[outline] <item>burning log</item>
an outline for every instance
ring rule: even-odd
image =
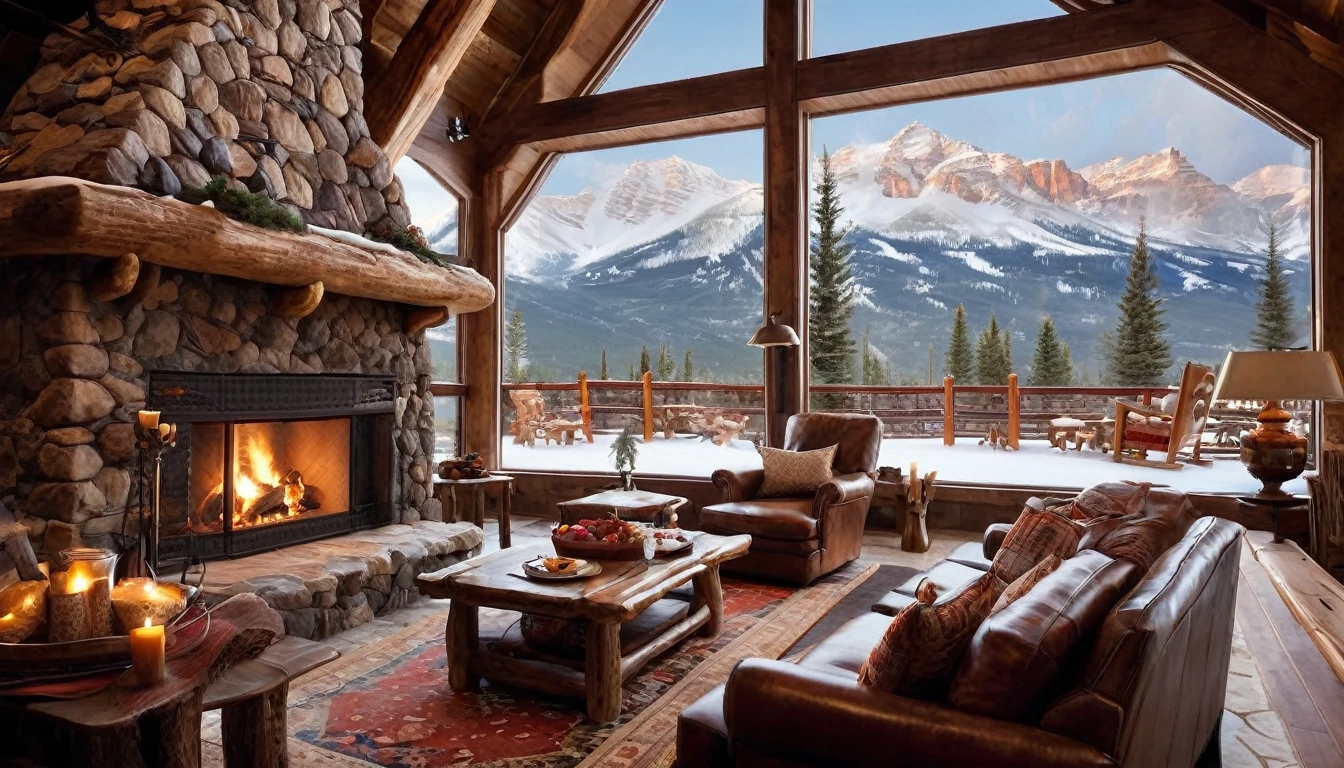
[[[190,521],[193,529],[199,531],[205,531],[219,524],[222,519],[224,510],[224,501],[221,486],[210,494],[198,508],[196,513]]]
[[[296,470],[290,470],[279,484],[266,490],[250,502],[245,502],[241,511],[241,520],[248,524],[254,524],[267,515],[288,512],[295,513],[317,509],[323,496],[317,488],[305,485],[300,472]]]

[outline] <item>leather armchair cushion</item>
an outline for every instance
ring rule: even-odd
[[[948,701],[962,711],[1007,720],[1022,720],[1040,709],[1038,699],[1081,648],[1081,641],[1090,634],[1124,595],[1136,570],[1134,564],[1115,560],[1097,552],[1087,551],[1070,558],[1023,596],[983,621],[949,690]]]
[[[755,497],[764,478],[764,471],[760,469],[745,470],[736,472],[725,469],[719,469],[714,472],[711,477],[713,483],[721,490],[723,502],[745,501]]]
[[[859,671],[891,623],[891,618],[880,614],[869,612],[850,620],[808,652],[798,664],[802,666],[848,676],[856,681]]]
[[[677,741],[677,756],[680,765],[701,768],[729,768],[732,764],[729,752],[729,739],[724,716],[724,695],[725,685],[719,685],[682,711],[678,718]]]
[[[703,507],[700,513],[700,524],[722,531],[790,541],[803,541],[819,537],[818,521],[812,514],[813,499],[771,499],[724,503]]]
[[[882,422],[878,417],[864,414],[804,413],[790,417],[786,429],[784,449],[795,451],[810,451],[834,445],[838,446],[832,468],[836,474],[870,473],[875,471],[882,438]]]

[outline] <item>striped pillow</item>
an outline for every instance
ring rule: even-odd
[[[1029,571],[1050,554],[1065,559],[1076,554],[1084,528],[1079,523],[1051,511],[1034,509],[1030,501],[1006,536],[999,550],[992,561],[990,571],[1003,581],[1010,584]]]
[[[820,486],[833,478],[832,466],[838,445],[811,451],[792,451],[758,446],[764,469],[764,479],[757,497],[765,498],[778,497],[801,498],[814,496]]]

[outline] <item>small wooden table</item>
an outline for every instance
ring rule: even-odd
[[[501,484],[499,511],[499,532],[500,548],[505,549],[511,547],[511,500],[513,477],[501,474],[493,473],[483,478],[466,478],[458,480],[444,479],[435,480],[434,493],[446,511],[451,507],[451,522],[456,522],[460,520],[457,492],[459,486],[470,489],[472,496],[472,522],[483,529],[485,520],[485,488],[492,484]]]
[[[450,687],[457,692],[478,691],[481,676],[513,686],[586,699],[588,718],[602,722],[614,721],[620,716],[622,684],[652,659],[697,631],[706,636],[715,636],[722,627],[723,602],[719,571],[721,562],[747,554],[751,536],[721,536],[687,531],[692,547],[689,553],[649,562],[603,562],[603,572],[586,580],[543,582],[530,580],[522,575],[522,564],[539,554],[536,547],[503,550],[418,577],[420,591],[432,597],[451,599],[446,635]],[[509,655],[481,646],[477,608],[482,606],[582,621],[586,623],[586,656],[582,663],[531,652]],[[657,621],[632,636],[622,637],[622,624],[656,611]],[[690,581],[695,595],[690,603],[673,599],[663,600],[671,591]]]
[[[629,521],[660,524],[666,527],[676,527],[677,513],[689,500],[681,497],[644,491],[608,490],[571,501],[557,502],[561,523],[573,524],[584,518],[600,519],[614,517]]]

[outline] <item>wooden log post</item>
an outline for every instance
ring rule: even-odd
[[[694,599],[691,610],[693,612],[701,605],[707,606],[709,610],[709,618],[699,632],[702,636],[712,638],[718,635],[722,628],[723,620],[723,597],[719,566],[716,564],[711,566],[693,580],[694,592]]]
[[[286,713],[288,685],[282,684],[267,692],[224,707],[221,713],[221,730],[225,765],[229,768],[285,768],[288,764]]]
[[[644,428],[643,429],[645,442],[651,442],[653,438],[654,428],[654,423],[652,397],[652,373],[649,371],[645,371],[642,377],[642,395]]]
[[[593,443],[591,409],[589,399],[588,381],[586,371],[580,371],[578,378],[580,401],[580,411],[584,435],[588,443]]]
[[[586,632],[586,661],[584,671],[586,682],[586,706],[588,718],[597,722],[612,722],[619,718],[621,710],[621,678],[622,674],[620,632],[620,624],[591,622]]]
[[[126,253],[120,257],[100,264],[95,270],[90,292],[90,296],[99,301],[111,301],[126,295],[134,288],[139,278],[140,262],[135,253]]]
[[[1020,434],[1021,398],[1017,374],[1013,373],[1008,375],[1007,394],[1008,422],[1008,432],[1007,439],[1009,447],[1015,450],[1020,450]]]
[[[447,655],[450,687],[456,692],[462,693],[479,691],[480,679],[473,667],[479,641],[479,616],[477,606],[466,604],[454,598],[450,603],[450,607],[446,633]]]
[[[944,430],[943,441],[945,446],[952,446],[955,442],[955,406],[954,377],[949,375],[944,378],[943,384],[944,390],[943,413]]]

